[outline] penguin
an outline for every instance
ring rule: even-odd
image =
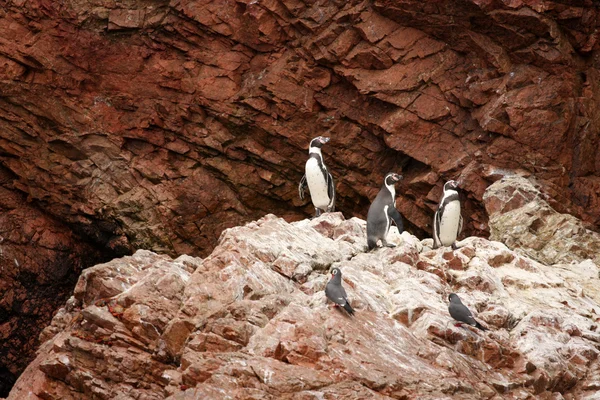
[[[456,189],[458,185],[456,181],[450,180],[444,184],[443,191],[443,195],[440,201],[438,208],[434,214],[433,229],[434,249],[443,246],[451,246],[455,250],[457,249],[456,240],[459,234],[462,229],[463,221],[461,214],[461,207],[458,193]]]
[[[320,216],[322,211],[331,212],[335,211],[335,185],[332,177],[324,163],[321,151],[321,147],[331,139],[329,138],[320,136],[315,138],[310,142],[309,151],[309,157],[305,165],[305,174],[300,181],[298,189],[300,199],[304,201],[304,193],[306,186],[308,186],[313,204],[315,208],[315,217]]]
[[[476,321],[469,309],[462,303],[460,298],[454,293],[449,294],[449,305],[448,310],[452,318],[460,322],[455,326],[460,326],[460,323],[465,323],[469,325],[473,326],[483,331],[489,330]]]
[[[349,315],[353,315],[355,311],[351,306],[348,301],[346,292],[342,286],[342,274],[340,268],[333,268],[331,272],[332,277],[327,284],[325,290],[326,297],[334,303],[334,306],[341,306],[347,311]]]
[[[386,239],[392,220],[395,223],[400,233],[403,231],[403,224],[401,215],[395,207],[395,183],[402,179],[401,175],[390,172],[385,176],[383,185],[376,197],[369,208],[367,216],[367,242],[369,251],[377,247],[377,241],[381,240],[382,246],[395,247],[395,244],[387,243]]]

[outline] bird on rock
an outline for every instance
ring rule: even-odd
[[[483,331],[489,330],[476,321],[469,309],[464,305],[459,297],[454,293],[449,294],[449,305],[448,310],[450,314],[453,319],[460,322],[455,326],[459,326],[463,323],[473,326]]]
[[[312,202],[315,208],[315,217],[320,216],[322,211],[331,212],[335,211],[335,185],[333,179],[324,162],[321,150],[321,147],[331,139],[320,136],[311,141],[309,148],[309,157],[305,165],[305,173],[300,182],[298,188],[300,200],[304,200],[304,190],[308,186],[310,193]]]
[[[437,210],[434,215],[433,230],[434,248],[445,246],[451,246],[455,250],[457,249],[456,240],[459,234],[462,229],[463,221],[461,214],[461,206],[457,189],[458,185],[456,181],[450,180],[444,184],[442,197]]]
[[[393,220],[397,227],[400,234],[403,230],[403,224],[401,215],[395,207],[395,184],[402,179],[402,176],[396,173],[390,172],[385,176],[383,185],[369,208],[367,216],[367,243],[369,251],[377,247],[377,243],[380,239],[382,246],[391,247],[395,247],[395,245],[386,241],[387,235]]]
[[[347,311],[349,315],[354,315],[354,310],[351,306],[348,301],[346,292],[342,285],[342,274],[340,268],[333,268],[331,272],[332,277],[327,284],[325,290],[326,297],[334,303],[334,306],[341,306]]]

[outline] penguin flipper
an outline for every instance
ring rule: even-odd
[[[305,190],[307,186],[306,175],[305,173],[302,178],[299,184],[298,189],[299,196],[301,200],[304,200],[305,194]]]
[[[433,235],[434,244],[433,248],[435,249],[440,247],[441,246],[441,242],[439,238],[438,232],[440,224],[441,218],[441,210],[438,208],[434,215],[434,220]]]
[[[328,207],[328,211],[331,212],[335,211],[335,199],[336,195],[335,190],[335,186],[332,175],[327,170],[327,174],[328,195],[330,199],[331,199]]]
[[[388,213],[389,217],[393,220],[398,229],[399,233],[402,233],[404,231],[402,217],[398,210],[394,207],[389,207],[388,209]]]

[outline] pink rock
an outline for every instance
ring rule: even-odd
[[[364,221],[354,218],[345,221],[339,214],[291,223],[272,216],[225,231],[215,252],[204,260],[185,256],[174,260],[145,251],[88,269],[77,284],[77,296],[56,316],[36,359],[20,378],[9,398],[18,399],[31,391],[33,398],[72,398],[80,393],[105,399],[123,396],[182,399],[221,394],[259,398],[311,398],[344,392],[351,398],[395,398],[409,396],[443,397],[450,390],[456,398],[489,398],[499,391],[504,395],[549,395],[557,389],[581,394],[594,385],[585,380],[598,357],[595,327],[597,308],[591,297],[581,297],[575,288],[599,278],[583,276],[586,265],[547,266],[517,254],[500,243],[472,237],[461,241],[459,250],[449,253],[444,249],[422,252],[422,242],[408,233],[389,235],[399,246],[363,253]],[[342,268],[347,295],[356,312],[354,318],[328,305],[323,291],[331,266]],[[447,297],[450,292],[458,292],[477,318],[491,329],[485,333],[469,326],[456,326],[447,311]],[[278,269],[281,254],[286,254],[290,269],[304,265],[306,282],[301,285]],[[462,263],[461,269],[449,269],[447,254]],[[469,380],[475,374],[486,379]]]

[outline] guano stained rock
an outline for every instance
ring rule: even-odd
[[[299,202],[296,192],[310,139],[323,133],[333,138],[325,153],[338,188],[338,208],[347,216],[364,217],[385,172],[403,172],[399,207],[414,235],[431,234],[431,217],[445,180],[458,179],[465,194],[466,234],[482,236],[489,232],[481,198],[486,187],[507,171],[518,170],[535,175],[559,211],[571,213],[597,228],[600,215],[597,147],[600,127],[599,45],[600,10],[593,0],[565,1],[393,0],[331,2],[182,0],[175,2],[132,0],[125,4],[92,0],[62,3],[33,0],[5,0],[0,15],[0,161],[15,177],[2,186],[25,194],[38,207],[85,233],[99,246],[127,254],[137,247],[170,254],[209,255],[221,231],[273,213],[293,222],[311,214],[311,204]]]
[[[430,239],[422,241],[408,233],[391,232],[390,240],[399,246],[366,253],[365,222],[356,218],[346,219],[339,213],[327,213],[318,218],[289,223],[273,215],[224,231],[214,252],[204,259],[183,256],[173,259],[143,250],[84,271],[71,298],[44,332],[39,355],[20,378],[8,399],[82,398],[115,399],[133,398],[181,400],[207,398],[303,399],[336,398],[362,399],[445,398],[468,399],[534,398],[595,399],[600,375],[598,356],[600,352],[600,281],[597,267],[592,260],[555,259],[558,263],[548,266],[498,242],[476,237],[465,238],[456,252],[448,248],[429,250]],[[356,313],[352,318],[327,305],[323,290],[333,266],[343,269],[344,284]],[[454,291],[492,331],[485,333],[455,326],[447,311],[447,296]],[[492,188],[486,199],[508,200]],[[497,209],[509,213],[508,202]]]
[[[363,217],[386,171],[403,172],[399,206],[410,232],[422,238],[431,233],[431,217],[445,180],[458,179],[464,194],[465,236],[487,236],[489,229],[482,196],[488,184],[515,171],[534,176],[553,209],[579,217],[591,230],[597,230],[600,216],[598,134],[600,130],[599,55],[600,10],[595,1],[481,0],[378,0],[335,2],[202,0],[109,2],[93,0],[58,2],[39,0],[0,0],[0,170],[3,201],[0,218],[6,222],[0,262],[5,269],[0,281],[8,293],[0,309],[4,347],[0,347],[0,387],[6,370],[18,375],[33,355],[34,341],[14,332],[39,330],[68,295],[81,268],[142,248],[176,257],[182,254],[206,257],[214,248],[222,231],[273,213],[290,222],[310,216],[313,207],[298,200],[296,191],[309,140],[318,134],[331,135],[333,146],[325,152],[338,185],[338,208],[347,217]],[[15,279],[15,260],[26,260],[25,273]],[[40,273],[35,286],[27,272]],[[307,274],[305,265],[296,274]]]

